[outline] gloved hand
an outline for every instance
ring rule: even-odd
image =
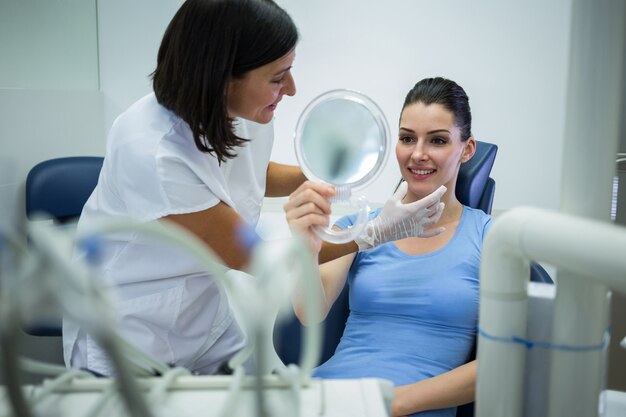
[[[445,204],[439,201],[447,189],[443,185],[429,195],[412,203],[404,204],[400,201],[406,194],[408,186],[404,180],[391,198],[387,201],[379,215],[367,223],[362,233],[355,240],[361,252],[387,242],[394,241],[410,237],[431,237],[439,234],[446,229],[442,227],[426,231],[423,228],[434,224],[439,220]]]

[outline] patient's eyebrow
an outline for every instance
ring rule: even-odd
[[[433,130],[426,133],[428,134],[432,134],[445,132],[446,133],[450,133],[450,131],[446,129],[435,129],[437,130]],[[401,130],[409,132],[414,134],[416,132],[413,130],[408,128],[402,127],[400,127],[399,130]]]

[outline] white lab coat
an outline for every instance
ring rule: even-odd
[[[99,218],[130,217],[147,222],[169,215],[196,212],[212,207],[221,201],[232,207],[254,227],[258,219],[265,188],[266,172],[273,142],[273,127],[242,120],[236,120],[236,132],[241,137],[251,139],[244,147],[237,149],[237,157],[219,165],[216,158],[197,149],[188,125],[173,113],[158,104],[154,94],[149,94],[134,104],[115,121],[108,137],[106,155],[97,186],[84,207],[78,226],[78,232],[93,225]],[[167,244],[133,233],[120,233],[109,237],[99,279],[112,289],[119,329],[124,338],[143,351],[164,362],[179,365],[200,373],[211,373],[243,346],[243,336],[233,317],[223,290],[190,256]],[[65,320],[63,331],[65,364],[72,367],[85,367],[106,375],[112,375],[111,364],[96,342],[73,322]]]

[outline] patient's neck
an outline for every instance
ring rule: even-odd
[[[444,226],[451,223],[458,222],[462,214],[463,209],[463,205],[454,197],[442,200],[445,204],[444,210],[436,226]]]
[[[455,234],[463,211],[463,205],[455,198],[448,201],[439,220],[435,225],[427,227],[426,229],[435,229],[441,227],[446,228],[443,232],[435,236],[427,238],[422,238],[412,237],[400,240],[395,242],[396,246],[402,251],[411,255],[421,255],[431,253],[440,249],[448,243]]]

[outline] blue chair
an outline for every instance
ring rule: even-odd
[[[41,216],[52,219],[56,224],[66,224],[78,219],[85,204],[96,185],[103,162],[103,157],[77,156],[51,159],[39,163],[30,170],[27,176],[25,190],[25,206],[27,219],[31,220]],[[57,318],[44,323],[37,323],[24,328],[25,333],[38,336],[61,336],[61,324]]]
[[[85,203],[96,186],[103,161],[103,157],[78,156],[76,157],[66,157],[47,160],[36,165],[29,171],[26,181],[25,195],[26,203],[26,215],[30,219],[39,214],[52,218],[56,222],[63,224],[78,219]]]
[[[492,207],[495,190],[495,181],[489,176],[494,163],[497,152],[497,146],[486,142],[477,141],[476,150],[473,158],[461,165],[456,186],[456,195],[458,200],[463,204],[473,208],[477,208],[483,210],[486,214],[491,214]]]
[[[461,165],[457,180],[456,195],[460,202],[470,207],[483,210],[487,214],[491,213],[495,190],[495,181],[489,176],[494,163],[497,152],[497,145],[485,142],[477,141],[476,153],[471,160]],[[349,312],[348,289],[346,284],[324,322],[324,336],[320,363],[326,362],[333,354],[342,335]],[[275,331],[274,343],[277,354],[285,364],[298,363],[300,358],[302,326],[295,317],[290,321],[277,327]],[[538,264],[532,263],[531,268],[531,280],[541,282],[553,282],[546,271]],[[469,417],[473,416],[474,403],[470,403],[458,408],[457,417]],[[475,353],[467,359],[474,359]]]

